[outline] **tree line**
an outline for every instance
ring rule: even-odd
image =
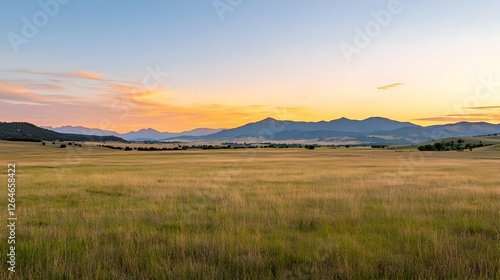
[[[487,146],[488,146],[492,144],[483,144],[481,140],[479,144],[464,143],[466,142],[462,139],[458,139],[456,142],[452,140],[447,142],[443,141],[441,142],[437,142],[433,144],[428,144],[419,146],[418,149],[420,151],[451,151],[453,150],[458,151],[462,151],[467,149],[471,151],[475,148]]]

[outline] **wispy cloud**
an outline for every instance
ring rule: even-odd
[[[26,88],[9,84],[0,82],[0,93],[5,92],[5,93],[20,94],[24,94],[29,91]]]
[[[458,114],[449,114],[446,116],[451,117],[486,117],[490,115],[491,114],[481,113],[464,113],[460,114],[456,113]]]
[[[44,106],[48,104],[46,104],[33,102],[25,101],[14,100],[6,99],[0,99],[0,102],[11,104],[18,105],[29,105],[40,106]]]
[[[99,81],[116,82],[128,84],[133,84],[140,85],[139,82],[119,80],[120,79],[113,79],[102,73],[94,72],[95,71],[80,70],[61,72],[50,70],[43,70],[28,68],[24,68],[22,69],[15,70],[11,72],[28,74],[37,75],[49,76],[59,78],[70,78],[82,80],[93,81]]]
[[[94,72],[82,71],[78,71],[74,72],[65,73],[64,72],[65,76],[70,77],[86,79],[95,80],[102,80],[104,76],[103,74]]]
[[[453,113],[441,116],[428,117],[424,118],[414,119],[417,121],[443,122],[458,122],[462,121],[483,122],[497,123],[500,122],[500,114],[499,112],[500,106],[477,106],[473,107],[464,107],[464,109],[474,110],[467,112],[466,110],[462,113]]]
[[[123,132],[143,128],[147,126],[162,130],[175,131],[181,131],[198,127],[222,127],[229,128],[268,117],[274,117],[280,119],[294,119],[313,114],[311,110],[304,106],[275,106],[271,104],[254,104],[246,105],[214,102],[210,103],[202,102],[178,103],[175,97],[182,94],[161,86],[151,89],[144,87],[139,83],[131,82],[122,82],[106,78],[108,75],[87,71],[59,72],[24,69],[20,78],[0,79],[0,102],[9,104],[0,114],[0,118],[7,120],[13,116],[24,120],[35,122],[40,125],[80,125],[96,127],[103,123],[109,123],[111,127],[100,127]],[[62,94],[53,94],[54,89]],[[43,75],[38,77],[32,75]]]
[[[398,87],[404,84],[402,83],[395,83],[391,84],[383,86],[378,87],[377,89],[382,90],[388,90],[393,88]]]
[[[422,118],[414,119],[414,121],[420,121],[441,122],[458,122],[462,121],[477,122],[487,122],[496,123],[500,122],[500,114],[470,114],[464,113],[466,114],[451,114],[443,116],[438,116]]]
[[[37,90],[54,92],[55,91],[61,91],[65,89],[62,82],[58,80],[54,79],[48,79],[44,81],[39,81],[31,79],[8,79],[0,78],[0,85],[3,85],[4,89],[9,86],[13,88],[16,87],[24,91],[33,90],[37,91]]]
[[[74,102],[76,98],[68,96],[59,94],[55,94],[45,95],[38,94],[27,88],[15,85],[9,84],[4,81],[0,81],[0,98],[2,102],[7,103],[13,104],[34,105],[47,105],[53,103],[62,104],[66,104],[70,102]]]
[[[18,72],[28,74],[40,75],[44,75],[58,77],[66,77],[83,79],[98,80],[102,80],[104,76],[104,74],[82,70],[73,71],[69,72],[59,72],[48,70],[41,70],[29,68],[24,68],[22,69],[16,70],[13,72]]]
[[[479,107],[466,107],[466,109],[483,110],[491,110],[500,109],[500,106],[481,106]]]

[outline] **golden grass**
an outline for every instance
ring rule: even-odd
[[[32,143],[0,142],[0,152],[5,163],[16,162],[18,166],[17,204],[18,210],[16,279],[285,279],[433,278],[476,279],[498,278],[500,267],[499,217],[500,201],[499,153],[489,150],[469,152],[401,152],[360,149],[268,149],[246,150],[127,152],[95,147],[71,147],[64,149]],[[7,280],[7,264],[2,262],[0,277]],[[0,243],[1,252],[7,252],[7,241]],[[3,206],[6,210],[6,195]]]

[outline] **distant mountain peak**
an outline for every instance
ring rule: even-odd
[[[394,121],[384,117],[373,116],[375,117],[371,117],[364,119],[367,120],[385,120]]]
[[[277,119],[270,117],[268,117],[264,119],[259,122],[265,122],[274,121],[272,122],[279,121]]]
[[[140,129],[139,132],[141,131],[148,132],[161,132],[157,130],[152,128],[146,128],[144,129]]]
[[[61,128],[77,128],[82,129],[80,128],[91,129],[97,129],[95,128],[88,128],[81,126],[65,125],[66,126],[61,126]]]

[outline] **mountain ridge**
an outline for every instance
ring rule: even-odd
[[[500,124],[493,124],[485,122],[461,122],[428,126],[422,126],[407,122],[402,122],[380,117],[372,117],[361,120],[352,120],[344,117],[330,121],[308,122],[301,121],[277,120],[273,118],[266,118],[256,122],[252,122],[235,128],[225,129],[213,134],[199,137],[175,137],[162,140],[225,140],[246,138],[250,139],[273,140],[302,140],[357,143],[362,144],[412,144],[433,139],[457,136],[471,136],[500,133]]]
[[[350,132],[365,133],[374,132],[378,130],[392,130],[405,127],[420,127],[416,125],[408,122],[401,122],[379,117],[373,117],[362,120],[352,120],[345,118],[341,118],[328,121],[310,122],[300,121],[278,120],[269,117],[259,121],[249,123],[236,128],[226,129],[216,133],[208,135],[205,137],[212,139],[220,137],[224,138],[233,137],[244,137],[266,135],[278,133],[288,130],[311,131],[326,130],[340,132]]]
[[[114,136],[119,137],[129,141],[144,141],[159,140],[165,138],[180,136],[201,136],[206,135],[220,131],[220,129],[202,128],[197,128],[181,132],[162,132],[152,128],[146,128],[140,129],[136,131],[132,131],[125,133],[119,133],[115,131],[98,129],[99,128],[89,128],[81,126],[76,126],[67,125],[59,127],[45,126],[40,127],[51,130],[57,132],[61,133],[80,134],[86,135],[93,134],[91,135]]]
[[[257,121],[248,123],[237,127],[225,129],[214,129],[204,128],[178,133],[161,132],[152,128],[147,128],[118,135],[127,140],[146,141],[152,140],[159,141],[179,140],[194,141],[232,140],[236,139],[261,140],[300,140],[333,142],[337,143],[342,142],[366,144],[412,144],[433,139],[460,136],[473,136],[500,133],[500,124],[494,124],[486,122],[470,122],[462,121],[454,123],[425,126],[416,125],[410,122],[402,122],[382,117],[371,117],[360,120],[351,119],[344,117],[328,121],[321,120],[316,122],[305,121],[278,120],[272,117],[268,117]]]

